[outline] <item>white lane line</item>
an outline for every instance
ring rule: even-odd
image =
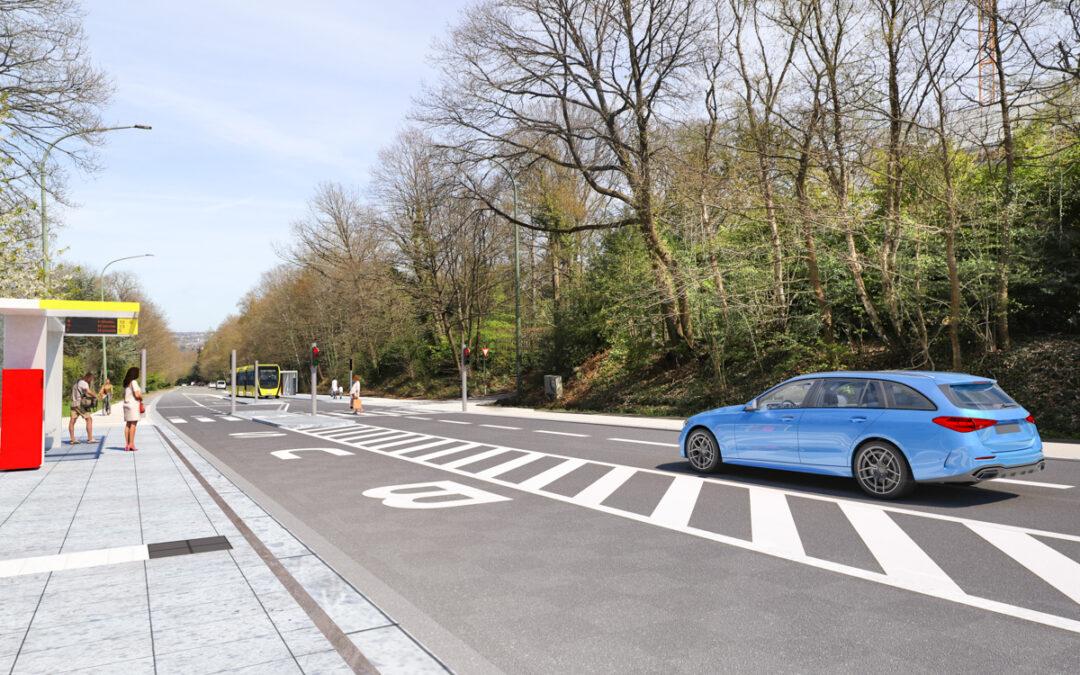
[[[494,448],[494,449],[482,452],[441,465],[447,468],[455,469],[499,455],[507,452],[507,448]]]
[[[1032,481],[1015,479],[1001,478],[991,479],[987,482],[996,482],[1030,486],[1037,487],[1055,489],[1069,489],[1074,486],[1069,485]]]
[[[445,423],[463,425],[468,425],[472,424],[471,422],[454,420],[440,419],[436,421]]]
[[[417,446],[411,446],[390,451],[387,453],[393,455],[398,455],[410,452],[423,450],[429,448],[447,444],[448,443],[455,443],[460,441],[453,441],[446,439],[437,439],[437,440]],[[432,437],[428,436],[414,440],[422,440]]]
[[[553,482],[586,464],[585,460],[573,458],[574,459],[568,459],[526,480],[518,485],[525,490],[539,490]]]
[[[464,443],[462,445],[441,450],[413,458],[419,461],[428,461],[432,459],[481,446],[477,443]]]
[[[636,473],[636,469],[629,467],[614,467],[600,478],[574,496],[574,502],[586,505],[599,505],[627,481],[632,476]]]
[[[387,448],[393,447],[409,443],[414,443],[419,440],[423,440],[426,438],[420,434],[408,433],[403,437],[388,443],[379,442],[377,445],[366,446],[371,449],[376,450],[383,450]]]
[[[667,527],[684,527],[688,524],[691,517],[704,481],[698,478],[687,476],[676,476],[671,484],[651,514],[650,518]]]
[[[634,439],[618,438],[609,438],[605,440],[619,442],[640,444],[663,447],[675,448],[679,447],[677,443],[671,443],[647,441]]]
[[[478,426],[489,428],[504,430],[521,430],[521,427],[509,426],[489,424],[481,424]]]
[[[221,417],[221,419],[228,421],[241,421],[241,418],[236,417],[227,415]]]
[[[402,418],[407,419],[421,421],[430,421],[430,418],[428,418],[417,416],[416,416],[407,415]]]
[[[481,478],[492,478],[501,475],[532,462],[543,456],[542,453],[530,452],[518,457],[475,474]]]
[[[245,438],[252,438],[275,437],[285,436],[285,433],[268,431],[266,432],[247,432],[229,433],[230,437]]]
[[[1080,564],[1042,542],[1027,534],[975,523],[967,523],[970,529],[1075,602],[1080,604]]]
[[[789,556],[804,556],[805,552],[785,494],[750,486],[749,491],[750,500],[752,541],[756,545],[766,549],[780,551]]]
[[[5,560],[0,560],[0,578],[77,569],[149,559],[147,544],[111,548]]]
[[[206,417],[198,416],[194,416],[194,420],[201,422],[214,422],[214,420],[210,418]]]
[[[569,432],[564,432],[545,430],[534,430],[535,433],[564,436],[573,437],[588,437],[588,434],[575,433]]]
[[[840,508],[887,575],[906,584],[927,589],[935,593],[964,595],[963,591],[918,545],[884,510],[853,502],[837,502]]]
[[[168,421],[175,424],[183,424],[187,423],[187,420],[177,417],[173,417],[175,418],[168,418]]]

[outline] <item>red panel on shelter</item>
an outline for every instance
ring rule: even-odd
[[[0,404],[0,470],[25,469],[35,469],[41,466],[43,459],[43,415],[44,371],[40,369],[3,369],[2,374],[2,400]]]

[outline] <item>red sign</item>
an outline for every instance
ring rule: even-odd
[[[482,356],[486,359],[489,353],[489,348],[485,346],[485,347],[482,348]]]

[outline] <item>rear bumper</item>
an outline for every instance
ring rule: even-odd
[[[1015,466],[1005,466],[1001,464],[992,464],[981,466],[976,469],[966,473],[945,478],[932,479],[925,482],[978,482],[991,479],[1012,477],[1039,473],[1045,469],[1045,461],[1041,459],[1032,463]]]

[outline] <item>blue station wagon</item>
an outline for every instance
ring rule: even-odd
[[[680,452],[697,472],[708,473],[719,471],[724,463],[851,477],[867,494],[889,500],[909,493],[917,482],[973,483],[988,479],[1033,473],[1044,469],[1041,441],[1032,415],[1005,393],[995,381],[966,374],[913,371],[815,373],[796,377],[773,387],[745,405],[728,406],[690,416],[680,435]]]

